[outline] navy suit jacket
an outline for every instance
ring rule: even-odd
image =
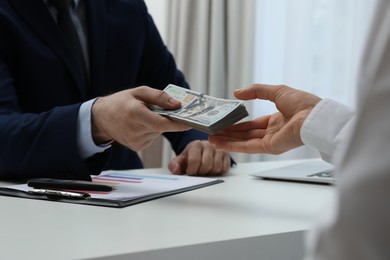
[[[42,0],[0,0],[0,178],[18,178],[49,177],[83,179],[89,179],[89,174],[97,174],[106,169],[120,169],[141,168],[142,164],[136,153],[115,143],[112,148],[85,161],[79,157],[76,139],[76,125],[79,107],[86,100],[144,84],[161,90],[170,83],[188,87],[182,74],[176,67],[173,57],[164,45],[143,1],[137,0],[84,0],[86,5],[87,32],[90,60],[90,76],[91,88],[89,92],[82,86],[80,77],[71,57],[69,48],[58,26]],[[188,143],[194,140],[208,138],[205,134],[193,130],[184,133],[165,133],[176,153],[180,153]]]

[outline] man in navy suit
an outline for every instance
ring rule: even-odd
[[[91,174],[98,174],[105,169],[121,169],[142,168],[142,163],[135,152],[147,146],[161,133],[168,138],[178,156],[171,161],[169,168],[174,174],[185,173],[193,175],[223,174],[230,168],[230,158],[227,153],[215,150],[208,142],[198,141],[207,139],[206,135],[153,113],[147,108],[153,103],[168,109],[178,108],[181,104],[160,91],[170,83],[189,88],[182,74],[177,68],[173,58],[163,43],[143,1],[139,0],[71,0],[66,13],[60,7],[66,0],[17,0],[0,0],[0,178],[22,178],[47,177],[81,179],[89,179]],[[69,23],[78,41],[70,41],[69,30],[64,29]]]

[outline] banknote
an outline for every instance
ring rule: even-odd
[[[152,110],[161,115],[167,116],[173,120],[187,124],[197,129],[210,134],[216,133],[226,127],[235,123],[248,115],[248,113],[245,107],[241,101],[218,98],[206,95],[202,93],[184,88],[171,84],[163,90],[182,103],[182,107],[177,110],[165,110],[158,107],[153,107]]]

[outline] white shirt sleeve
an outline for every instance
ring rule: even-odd
[[[316,226],[310,233],[307,240],[308,250],[306,256],[306,260],[343,260],[347,259],[360,260],[372,259],[379,260],[390,260],[390,227],[389,223],[390,213],[390,104],[390,0],[377,0],[377,11],[374,16],[374,20],[366,50],[358,80],[359,97],[358,108],[354,125],[354,130],[350,132],[351,137],[337,171],[336,194],[331,207],[324,207],[325,212]],[[340,112],[336,109],[333,114]],[[324,120],[323,125],[327,125]]]
[[[350,133],[352,130],[355,113],[348,107],[335,101],[328,99],[323,99],[315,106],[304,122],[301,129],[301,138],[304,144],[309,145],[319,150],[323,159],[331,163],[335,163],[335,158],[339,158],[335,154],[336,150],[338,152],[342,150],[349,138]]]
[[[79,153],[82,159],[86,159],[98,153],[104,152],[107,149],[111,147],[111,143],[105,144],[98,146],[94,143],[92,136],[91,125],[91,118],[92,106],[97,98],[88,101],[82,104],[79,110],[77,122],[77,141]]]

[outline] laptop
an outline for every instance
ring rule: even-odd
[[[275,169],[268,170],[252,174],[253,176],[265,179],[276,180],[292,181],[325,184],[335,184],[334,167],[333,165],[321,160],[314,160],[312,161],[305,161],[290,165]]]

